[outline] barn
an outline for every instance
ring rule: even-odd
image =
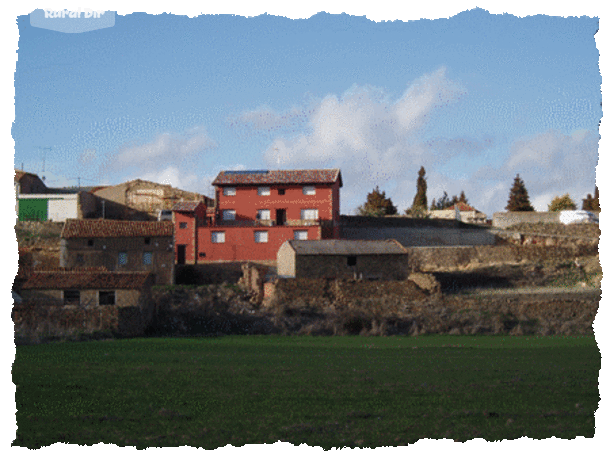
[[[401,244],[394,240],[377,240],[373,241],[357,240],[310,240],[304,241],[290,240],[283,243],[277,253],[277,275],[286,278],[353,278],[374,280],[404,280],[409,276],[408,260],[408,252]]]

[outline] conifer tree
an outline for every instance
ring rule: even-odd
[[[588,194],[586,199],[583,199],[582,210],[595,211],[599,212],[600,210],[599,195],[599,191],[597,185],[595,188],[595,196],[593,197],[589,194]]]
[[[416,217],[421,217],[426,215],[428,210],[427,195],[427,184],[425,176],[425,170],[422,165],[418,173],[417,186],[417,190],[411,208],[407,210],[407,214]]]
[[[519,176],[518,173],[516,177],[515,177],[513,185],[510,191],[509,198],[506,208],[506,210],[511,211],[534,211],[534,209],[531,205],[528,193],[523,181]]]
[[[364,205],[358,207],[357,212],[359,216],[377,216],[394,215],[397,213],[397,209],[393,204],[391,198],[386,198],[385,191],[381,192],[378,186],[371,192],[367,196],[367,200]]]

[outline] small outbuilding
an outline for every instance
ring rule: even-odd
[[[286,278],[350,278],[384,280],[404,280],[409,276],[408,257],[408,252],[397,240],[319,240],[303,241],[291,240],[283,243],[277,252],[277,270],[278,276]]]
[[[102,269],[90,269],[78,270],[60,269],[55,271],[42,271],[34,272],[21,287],[21,303],[13,307],[13,320],[17,326],[34,329],[44,325],[51,329],[63,329],[67,331],[79,331],[111,330],[122,335],[141,335],[153,319],[154,307],[151,298],[151,288],[155,280],[151,272],[109,272]]]

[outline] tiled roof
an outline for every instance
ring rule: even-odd
[[[221,171],[212,184],[216,186],[237,185],[288,184],[332,184],[338,181],[342,187],[341,173],[339,169],[319,169],[315,170],[288,170],[266,171]]]
[[[41,271],[39,272],[33,272],[29,278],[22,286],[23,290],[42,289],[137,289],[142,288],[149,277],[153,274],[149,272],[115,272],[93,271]]]
[[[76,238],[117,237],[169,237],[173,236],[173,223],[170,221],[129,221],[104,220],[84,220],[68,219],[64,225],[61,235],[63,239]]]
[[[172,211],[181,212],[194,212],[198,206],[202,204],[202,202],[198,201],[183,201],[185,202],[180,202],[176,203],[172,209]]]
[[[454,210],[457,205],[458,210],[461,211],[477,211],[477,210],[469,205],[462,202],[457,202],[456,204],[451,206],[452,207],[447,208],[447,210]]]
[[[322,240],[300,241],[290,240],[289,243],[298,255],[364,255],[387,254],[407,254],[407,250],[399,243],[395,240],[378,240],[374,241],[364,240]]]

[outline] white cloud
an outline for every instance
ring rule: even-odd
[[[196,154],[209,149],[217,147],[215,140],[211,139],[204,128],[200,126],[196,126],[180,134],[172,133],[163,133],[158,135],[149,143],[138,145],[132,145],[126,144],[119,148],[118,153],[111,159],[111,168],[120,169],[127,167],[137,166],[142,169],[149,171],[174,164],[178,161],[193,159]]]
[[[579,207],[583,198],[594,191],[598,158],[598,145],[599,135],[591,131],[577,131],[569,135],[551,130],[526,139],[520,139],[514,142],[510,150],[510,155],[503,170],[506,178],[511,184],[517,172],[523,180],[527,189],[533,206],[539,211],[546,211],[549,204],[553,197],[568,193]]]
[[[270,168],[341,167],[345,183],[357,183],[358,189],[351,199],[347,199],[349,192],[344,187],[343,194],[347,212],[366,197],[366,189],[392,181],[396,190],[414,188],[417,171],[421,165],[432,165],[437,158],[431,156],[432,148],[426,144],[423,136],[425,128],[434,114],[447,104],[458,102],[466,92],[460,84],[447,78],[445,67],[415,80],[397,100],[393,100],[380,88],[354,85],[340,96],[331,94],[304,110],[306,122],[298,135],[290,136],[284,135],[275,139],[263,156]],[[267,108],[268,120],[276,119]],[[441,156],[446,148],[437,148]],[[477,144],[475,149],[481,150],[481,146]],[[451,140],[438,140],[439,145],[444,141]],[[414,194],[414,190],[407,195]]]
[[[262,131],[274,131],[290,127],[294,127],[306,121],[308,115],[310,114],[308,110],[301,110],[295,107],[287,111],[279,113],[267,106],[262,106],[254,110],[244,112],[237,116],[228,118],[227,121],[230,127],[238,128],[243,127],[250,129]]]

